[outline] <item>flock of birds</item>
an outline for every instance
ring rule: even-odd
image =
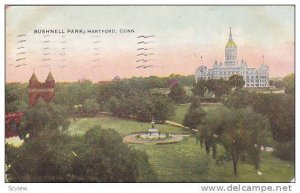
[[[154,67],[154,65],[152,64],[148,64],[152,61],[154,61],[153,58],[149,58],[154,56],[154,53],[150,51],[154,49],[152,47],[148,47],[147,45],[151,45],[156,42],[152,39],[155,38],[155,35],[139,35],[141,36],[137,36],[137,46],[138,44],[137,53],[137,58],[136,63],[143,63],[137,66],[136,67],[136,68],[143,69]]]

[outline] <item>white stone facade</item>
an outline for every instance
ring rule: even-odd
[[[215,61],[212,69],[209,69],[205,66],[199,66],[196,70],[195,78],[196,76],[196,83],[198,80],[219,79],[223,79],[228,80],[229,77],[236,74],[243,76],[245,81],[245,87],[269,87],[269,69],[267,65],[263,63],[258,69],[254,68],[248,67],[247,62],[242,59],[239,65],[237,59],[237,47],[235,43],[232,38],[231,30],[230,28],[229,40],[226,45],[225,50],[225,61],[223,65],[222,62]]]

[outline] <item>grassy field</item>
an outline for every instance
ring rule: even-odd
[[[159,182],[289,182],[294,176],[294,166],[292,163],[278,159],[270,153],[266,152],[262,152],[261,157],[261,163],[260,170],[264,175],[258,176],[253,166],[245,163],[239,163],[238,171],[239,175],[238,177],[234,177],[232,170],[232,163],[228,162],[221,166],[217,166],[211,156],[207,156],[205,150],[200,147],[196,142],[194,137],[187,137],[182,141],[175,144],[156,145],[146,144],[129,144],[133,148],[140,149],[146,151],[149,156],[149,160],[158,177]],[[101,125],[102,128],[113,128],[123,136],[133,133],[146,131],[151,127],[151,123],[143,123],[130,120],[120,119],[112,117],[99,117],[95,118],[81,118],[73,121],[73,119],[68,131],[72,134],[82,134],[94,125]],[[186,129],[165,125],[157,124],[156,127],[162,132],[181,134],[190,133]],[[176,115],[170,120],[178,122],[182,122],[184,114],[189,106],[189,104],[186,104],[177,106]],[[217,105],[205,105],[203,110],[207,111],[210,109],[216,108]],[[222,153],[222,148],[218,147],[218,153]]]
[[[211,156],[207,156],[205,150],[195,143],[195,138],[189,137],[177,144],[159,145],[130,145],[136,148],[144,150],[149,154],[151,164],[158,176],[160,182],[288,182],[294,177],[294,167],[291,163],[283,161],[264,151],[261,156],[262,160],[260,171],[264,174],[259,177],[253,166],[245,163],[240,163],[238,169],[239,177],[234,177],[232,169],[232,163],[229,162],[221,166],[217,166]]]
[[[75,120],[71,120],[71,123],[69,127],[68,132],[71,134],[81,134],[85,133],[88,129],[94,126],[100,126],[105,129],[110,128],[115,129],[122,136],[128,135],[133,133],[144,132],[151,128],[151,124],[149,123],[143,122],[139,122],[123,119],[121,119],[113,117],[97,117],[93,118],[80,118]],[[166,133],[170,133],[177,134],[190,132],[188,131],[174,126],[170,126],[165,124],[156,124],[156,127],[162,132]]]

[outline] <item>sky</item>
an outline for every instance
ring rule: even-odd
[[[187,75],[194,74],[196,69],[200,65],[206,65],[211,68],[215,60],[223,63],[225,46],[228,40],[229,28],[231,26],[233,38],[237,46],[238,60],[245,59],[249,67],[259,67],[263,62],[269,66],[270,72],[270,77],[281,77],[294,72],[294,6],[288,6],[8,6],[6,10],[6,82],[28,82],[33,72],[42,83],[45,79],[50,70],[57,82],[68,82],[88,79],[94,82],[110,80],[117,75],[124,79],[134,76],[167,76],[171,74],[178,74]],[[56,30],[66,33],[34,33],[36,30]],[[88,30],[114,30],[115,33],[92,33]],[[75,28],[83,31],[81,33],[74,33]],[[149,50],[137,50],[142,48]]]

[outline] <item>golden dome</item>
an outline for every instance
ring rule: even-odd
[[[235,42],[233,40],[229,40],[226,45],[226,47],[237,47]]]

